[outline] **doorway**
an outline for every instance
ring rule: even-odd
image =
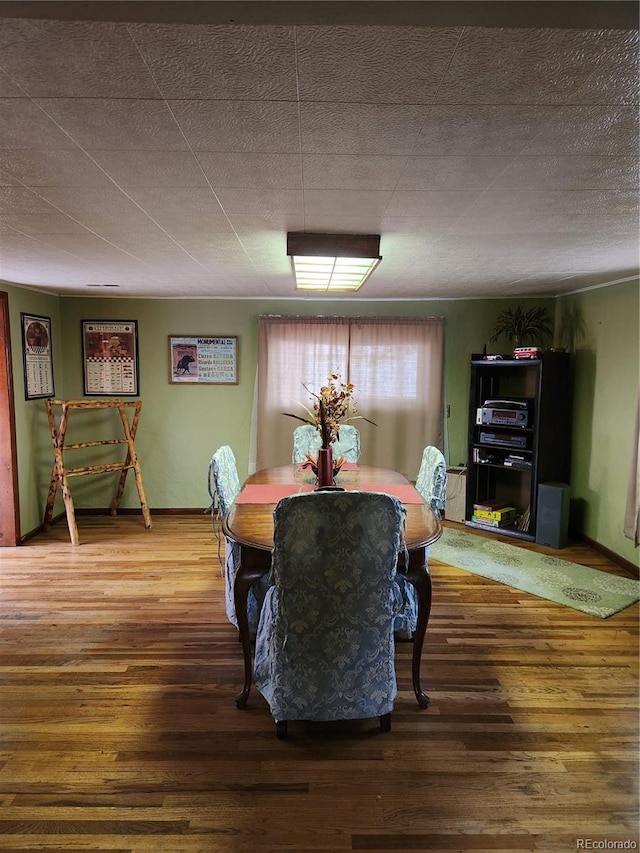
[[[0,546],[16,546],[20,540],[16,440],[10,328],[9,321],[9,306],[8,293],[0,291]]]

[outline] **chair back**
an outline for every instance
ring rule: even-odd
[[[446,504],[446,491],[447,479],[446,462],[444,456],[440,450],[433,446],[426,446],[423,451],[422,459],[415,486],[421,496],[431,507],[434,512],[440,517],[444,515]]]
[[[292,463],[299,463],[305,462],[307,453],[316,458],[321,444],[321,434],[313,425],[307,424],[294,429],[293,436],[293,444]],[[342,456],[349,462],[358,462],[360,455],[360,434],[356,427],[350,424],[340,425],[339,438],[332,444],[334,460]]]
[[[403,540],[405,509],[397,498],[381,493],[350,491],[319,491],[284,497],[275,508],[271,580],[273,585],[267,593],[260,618],[255,648],[255,679],[258,687],[267,700],[275,720],[325,720],[366,718],[390,714],[397,691],[394,665],[393,620],[401,605],[401,594],[395,579],[397,559]]]
[[[211,510],[217,505],[219,518],[225,517],[230,506],[241,490],[234,453],[230,447],[225,445],[217,449],[213,455],[209,467],[209,476],[208,483],[210,496],[212,500]]]

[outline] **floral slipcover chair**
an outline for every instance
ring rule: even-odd
[[[279,501],[274,514],[275,528],[270,587],[264,602],[255,642],[255,683],[269,704],[278,737],[286,737],[287,720],[319,721],[379,717],[382,730],[390,729],[390,714],[397,691],[394,663],[393,620],[403,601],[396,580],[396,565],[403,538],[405,510],[396,497],[374,492],[342,491],[317,491],[289,496]]]
[[[423,451],[422,459],[415,486],[424,501],[428,504],[440,520],[444,514],[446,503],[446,493],[447,475],[445,458],[439,449],[433,446],[426,446]],[[415,631],[417,623],[417,609],[418,605],[416,592],[412,585],[399,576],[398,581],[404,596],[404,605],[394,624],[394,630],[400,638],[410,639]],[[425,549],[425,561],[428,561],[430,546]]]
[[[236,459],[230,446],[222,446],[214,453],[209,466],[209,493],[212,500],[211,511],[217,506],[219,520],[221,521],[240,492],[241,488],[237,471]],[[236,572],[240,561],[240,545],[232,539],[225,537],[225,559],[224,568],[225,590],[225,607],[227,618],[237,628],[237,621],[234,603],[234,584]],[[249,627],[251,632],[255,633],[259,616],[261,603],[269,581],[265,578],[255,582],[250,589],[247,603]]]
[[[321,436],[319,430],[310,424],[294,428],[293,435],[293,444],[292,463],[302,463],[306,461],[306,454],[308,453],[315,458],[321,445]],[[347,462],[358,462],[360,454],[360,434],[355,426],[347,424],[341,424],[339,432],[339,437],[332,445],[334,461],[343,456]]]

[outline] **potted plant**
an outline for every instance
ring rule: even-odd
[[[543,344],[544,339],[552,336],[552,321],[546,307],[535,307],[524,310],[520,305],[513,308],[505,309],[496,320],[490,342],[496,342],[500,336],[504,335],[507,340],[512,341],[515,348],[527,344]]]

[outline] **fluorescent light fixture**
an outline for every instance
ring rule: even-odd
[[[311,292],[356,292],[381,261],[379,251],[380,235],[371,235],[288,232],[287,237],[287,253],[291,259],[297,290]]]

